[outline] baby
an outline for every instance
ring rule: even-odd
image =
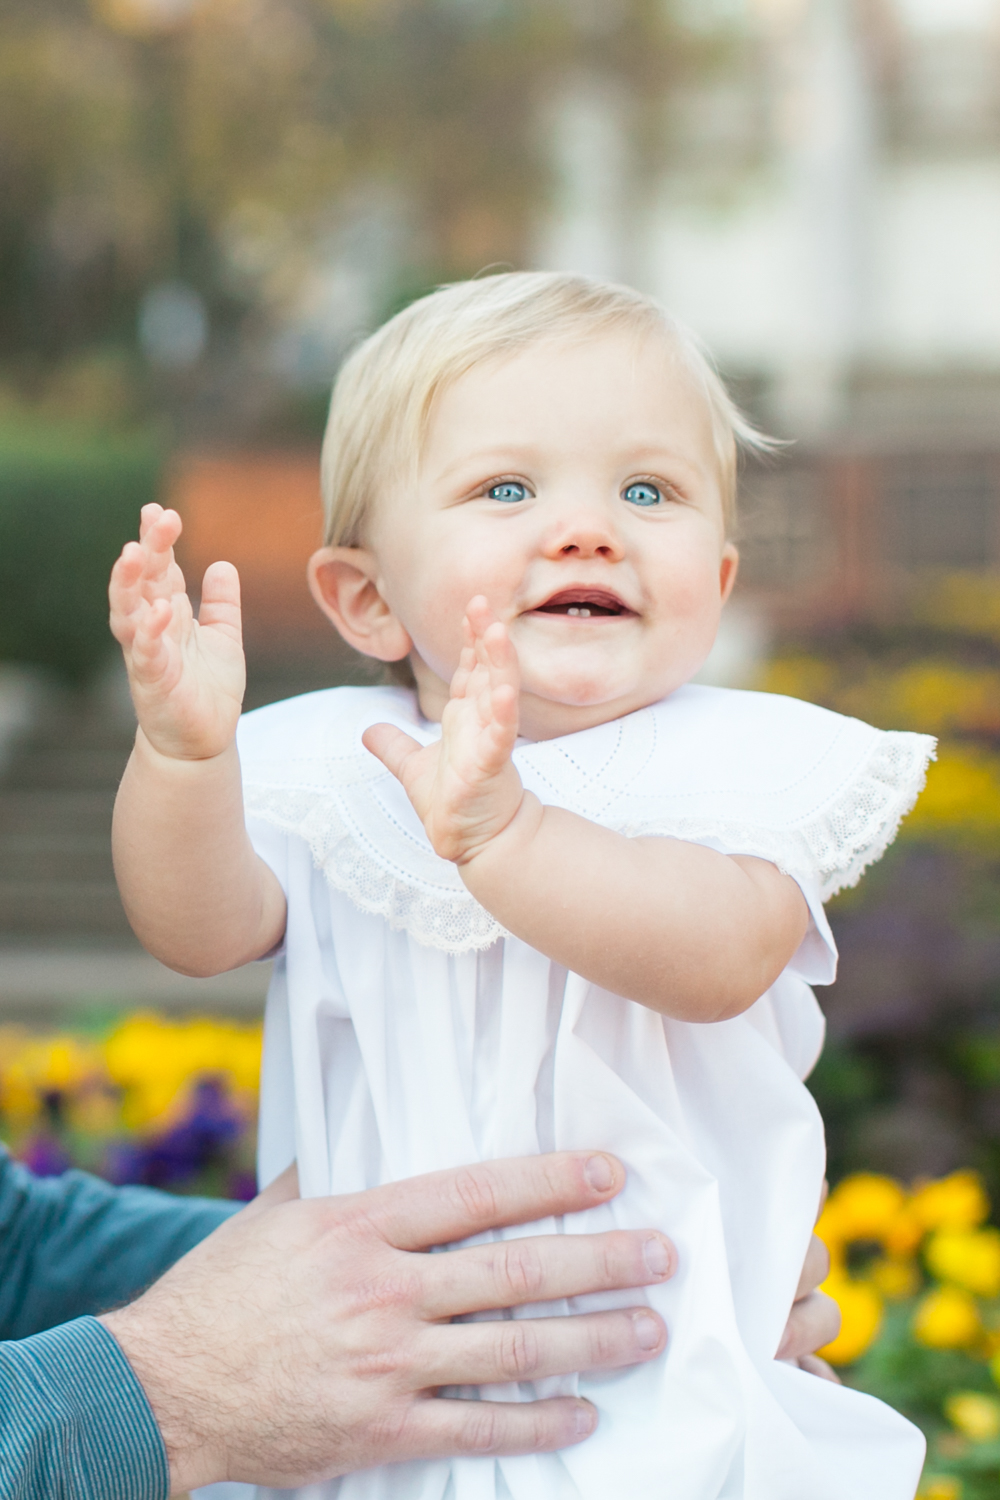
[[[336,384],[322,460],[328,541],[309,562],[311,592],[344,639],[408,685],[316,692],[239,718],[244,683],[237,574],[224,562],[207,570],[197,623],[172,554],[180,519],[151,507],[112,576],[112,626],[125,651],[140,730],[115,808],[115,860],[125,907],[145,946],[175,969],[204,975],[275,953],[262,1078],[261,1175],[266,1181],[297,1157],[303,1193],[343,1192],[478,1159],[595,1145],[619,1154],[630,1174],[622,1197],[553,1233],[667,1224],[680,1252],[680,1273],[647,1294],[671,1330],[667,1355],[616,1374],[459,1392],[497,1401],[579,1391],[602,1415],[595,1437],[561,1454],[416,1463],[347,1476],[316,1492],[346,1500],[645,1500],[911,1500],[923,1461],[920,1434],[883,1405],[775,1359],[824,1176],[822,1126],[802,1082],[822,1044],[822,1021],[808,984],[833,980],[836,954],[821,902],[881,855],[920,789],[932,741],[873,729],[790,699],[689,686],[711,647],[738,565],[731,540],[738,446],[763,446],[695,345],[654,302],[630,290],[557,274],[510,274],[445,288],[402,311],[348,359]]]

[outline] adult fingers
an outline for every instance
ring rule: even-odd
[[[368,1221],[388,1243],[405,1250],[421,1250],[467,1238],[486,1230],[583,1210],[612,1199],[624,1187],[625,1173],[619,1161],[609,1154],[579,1151],[495,1161],[424,1175],[368,1191],[359,1202]]]
[[[818,1377],[837,1384],[842,1384],[841,1379],[834,1369],[825,1360],[814,1354],[808,1354],[799,1357],[798,1364],[801,1369]]]
[[[813,1234],[806,1255],[796,1292],[796,1301],[815,1290],[826,1278],[829,1273],[830,1264],[829,1251],[825,1245],[817,1236]]]
[[[426,1288],[420,1305],[429,1319],[440,1319],[478,1311],[541,1302],[598,1291],[634,1288],[666,1281],[676,1270],[676,1253],[669,1239],[654,1231],[613,1231],[595,1235],[528,1236],[486,1245],[460,1249],[430,1258],[422,1269]]]
[[[434,1386],[516,1382],[599,1369],[617,1369],[656,1357],[666,1345],[667,1333],[662,1319],[647,1307],[562,1317],[509,1319],[438,1326],[420,1340],[421,1376]]]
[[[410,1441],[413,1457],[500,1456],[556,1450],[576,1444],[591,1434],[597,1425],[597,1413],[589,1402],[571,1398],[558,1398],[528,1403],[502,1403],[430,1398],[412,1408]]]
[[[836,1337],[840,1329],[841,1316],[839,1307],[833,1299],[820,1291],[814,1291],[794,1304],[776,1355],[778,1359],[799,1359],[824,1347]]]

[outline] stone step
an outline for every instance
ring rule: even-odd
[[[68,830],[56,834],[39,834],[32,832],[19,835],[7,835],[0,831],[0,870],[3,880],[9,884],[21,881],[70,881],[83,883],[104,882],[114,877],[107,829],[90,835]]]
[[[0,786],[0,837],[36,836],[40,838],[57,838],[63,835],[94,835],[109,839],[115,792],[109,789],[13,789]]]
[[[229,1012],[249,1018],[261,1013],[270,973],[271,963],[257,963],[208,979],[194,979],[169,971],[134,943],[92,939],[72,945],[65,940],[36,945],[24,940],[14,944],[0,941],[0,1024],[71,1024],[74,1011],[81,1006],[126,1010],[144,1007],[183,1013],[207,1014]]]
[[[5,875],[0,881],[0,933],[6,937],[13,935],[95,934],[103,936],[126,937],[130,931],[113,878],[105,880],[44,879],[8,880]]]
[[[70,739],[65,744],[27,743],[12,758],[4,780],[8,788],[56,790],[108,788],[113,794],[121,778],[129,753],[128,746],[115,745],[97,746],[75,743]]]

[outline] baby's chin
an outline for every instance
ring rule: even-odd
[[[657,683],[603,684],[533,682],[529,677],[522,682],[519,704],[519,733],[530,739],[552,738],[602,724],[636,711],[657,701],[681,684],[661,687]]]
[[[583,655],[577,660],[545,661],[526,651],[521,661],[520,732],[530,738],[550,737],[607,722],[656,703],[691,680],[703,663],[704,652],[691,651],[685,660],[608,663],[607,659],[587,661]]]

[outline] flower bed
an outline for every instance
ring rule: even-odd
[[[54,1175],[71,1166],[83,1167],[119,1184],[138,1183],[182,1192],[248,1198],[254,1193],[254,1141],[261,1044],[261,1024],[211,1019],[168,1019],[137,1013],[88,1030],[44,1034],[17,1027],[0,1027],[0,1134],[16,1156],[41,1175]]]
[[[920,1183],[908,1190],[891,1178],[862,1172],[844,1179],[828,1198],[817,1229],[831,1252],[831,1273],[823,1288],[838,1300],[843,1320],[840,1335],[823,1353],[853,1386],[879,1396],[921,1426],[928,1438],[928,1460],[920,1495],[926,1500],[997,1500],[1000,1485],[1000,1230],[986,1222],[991,1209],[980,1178],[972,1171],[960,1171],[940,1180]]]

